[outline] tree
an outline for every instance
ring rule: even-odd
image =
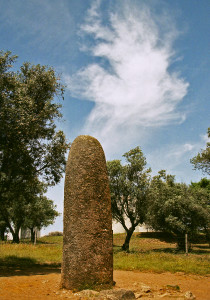
[[[0,240],[4,241],[5,237],[5,233],[7,229],[7,228],[6,224],[1,215],[0,216]]]
[[[199,230],[203,228],[209,224],[210,211],[208,205],[208,193],[203,189],[197,189],[190,187],[183,183],[175,183],[175,176],[169,175],[166,174],[165,170],[161,170],[157,176],[154,176],[151,182],[149,196],[149,206],[147,216],[147,223],[157,230],[173,233],[177,238],[178,247],[183,249],[184,245],[184,240],[185,234],[192,236]]]
[[[121,223],[126,232],[126,237],[122,249],[128,251],[131,237],[137,225],[144,223],[145,219],[146,212],[147,206],[147,194],[149,185],[151,169],[145,169],[146,165],[146,160],[141,149],[137,147],[122,155],[125,157],[127,165],[122,165],[120,160],[107,161],[107,165],[110,183],[111,198],[112,206],[112,215],[114,220]],[[128,226],[126,220],[129,220],[130,224]]]
[[[65,169],[65,154],[68,147],[64,133],[56,130],[55,122],[62,117],[60,111],[61,105],[54,101],[54,97],[63,97],[64,89],[60,82],[59,78],[53,69],[46,66],[36,65],[32,65],[29,63],[24,63],[17,72],[11,71],[12,65],[16,61],[17,57],[8,52],[0,51],[0,212],[11,231],[13,235],[13,242],[19,242],[18,234],[23,218],[19,218],[14,229],[11,216],[15,211],[19,217],[21,215],[17,212],[25,202],[30,202],[30,195],[36,187],[38,178],[49,185],[53,185],[59,182]]]
[[[56,206],[54,205],[52,200],[48,199],[46,196],[42,195],[40,196],[35,198],[33,204],[32,202],[27,205],[25,209],[26,215],[24,219],[23,227],[29,228],[31,232],[31,242],[35,243],[35,237],[36,229],[40,230],[42,227],[46,227],[49,225],[53,224],[56,217],[60,215],[56,210]]]
[[[203,206],[204,204],[208,211],[210,211],[210,180],[206,178],[202,178],[199,182],[191,182],[191,186],[190,184],[191,189],[195,189],[195,193],[200,193],[201,191],[205,192],[207,200],[206,199],[205,203],[202,203]],[[206,237],[210,244],[210,214],[209,217],[208,222],[206,222],[203,224],[203,228],[206,234]]]
[[[206,174],[210,175],[210,142],[207,142],[206,149],[201,150],[201,152],[197,154],[198,155],[194,157],[190,160],[193,165],[194,165],[194,169],[201,170],[202,170],[203,173],[208,173]],[[208,129],[208,138],[210,138],[210,126]]]

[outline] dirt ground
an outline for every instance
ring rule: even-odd
[[[114,271],[115,289],[129,289],[135,292],[136,297],[140,299],[186,299],[183,295],[189,290],[197,299],[206,300],[210,299],[210,278],[201,276],[191,275],[185,275],[182,273],[178,273],[174,274],[168,273],[157,274],[153,273],[126,271]],[[19,299],[23,300],[31,299],[35,300],[50,299],[85,299],[77,296],[74,296],[72,292],[60,288],[60,269],[51,267],[39,267],[41,266],[31,269],[20,269],[8,268],[0,270],[0,299],[6,300]],[[142,286],[148,286],[150,287],[149,291],[142,292]],[[180,291],[176,290],[179,285]]]

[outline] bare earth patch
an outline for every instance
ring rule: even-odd
[[[116,283],[115,289],[126,289],[134,291],[135,295],[141,299],[187,299],[182,296],[189,290],[197,298],[195,299],[208,300],[210,293],[210,278],[205,276],[191,275],[185,275],[181,273],[177,273],[173,274],[169,273],[162,273],[160,274],[143,272],[123,271],[118,271],[114,271],[114,279]],[[0,271],[0,299],[6,300],[19,299],[39,299],[86,299],[74,296],[71,291],[60,289],[60,285],[61,277],[59,268],[48,268],[34,267],[31,269],[6,269]]]

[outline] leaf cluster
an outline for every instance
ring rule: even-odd
[[[120,160],[107,161],[107,165],[110,183],[112,210],[113,217],[116,221],[120,222],[126,231],[128,230],[125,219],[128,219],[134,229],[139,223],[143,223],[145,219],[145,216],[147,201],[146,201],[150,178],[150,174],[151,170],[146,168],[146,160],[141,149],[137,147],[122,155],[124,156],[126,164],[122,164]]]
[[[194,157],[190,160],[193,165],[195,170],[201,170],[202,172],[207,174],[210,175],[210,142],[207,142],[206,147],[207,148],[200,151],[202,152],[199,153]],[[208,138],[210,138],[210,126],[208,129]]]
[[[8,174],[8,170],[12,170],[12,176],[16,178],[20,176],[24,179],[35,176],[43,175],[43,179],[52,185],[59,181],[65,165],[65,153],[68,146],[62,131],[56,132],[55,120],[61,118],[60,109],[61,105],[54,102],[54,96],[63,96],[63,86],[59,83],[59,79],[52,68],[39,65],[32,65],[29,63],[24,63],[17,72],[10,71],[11,65],[16,60],[17,56],[11,56],[11,52],[1,53],[0,68],[0,141],[0,168],[1,172]]]
[[[208,191],[202,188],[196,188],[192,186],[189,186],[183,183],[176,183],[174,176],[167,175],[165,170],[161,170],[157,176],[154,176],[151,182],[149,196],[149,209],[147,213],[147,221],[153,228],[157,230],[171,232],[177,235],[182,235],[185,233],[193,234],[202,229],[208,228],[210,218],[209,195]]]
[[[17,229],[23,221],[23,218],[26,214],[24,210],[27,205],[42,207],[38,200],[50,204],[43,199],[43,189],[39,190],[41,182],[50,185],[54,185],[59,182],[65,169],[66,160],[65,154],[69,146],[63,132],[56,129],[56,123],[62,116],[60,109],[62,105],[54,100],[63,98],[64,90],[64,86],[60,83],[60,79],[56,74],[53,68],[47,66],[33,65],[27,62],[22,64],[18,71],[13,71],[13,65],[17,59],[17,55],[12,55],[10,51],[4,52],[0,50],[0,211],[4,219],[11,228],[12,222]]]

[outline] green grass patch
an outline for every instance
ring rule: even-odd
[[[150,233],[143,234],[135,233],[132,238],[130,244],[130,253],[122,252],[121,247],[125,238],[125,234],[114,234],[114,269],[126,270],[149,271],[160,273],[163,272],[169,272],[173,273],[178,272],[183,272],[187,274],[194,274],[205,275],[209,274],[210,256],[209,244],[199,244],[193,245],[193,249],[187,257],[184,253],[177,252],[175,240],[171,237],[155,233],[148,234]],[[60,267],[62,259],[62,236],[46,236],[39,239],[38,240],[36,245],[31,244],[29,240],[25,240],[19,244],[13,244],[10,242],[0,242],[0,266],[19,267],[28,267],[36,265],[48,265]]]
[[[0,243],[0,265],[6,265],[4,264],[12,265],[17,264],[20,266],[29,266],[33,264],[49,264],[60,265],[62,258],[62,237],[56,237],[46,237],[40,238],[36,245],[30,244],[30,242],[26,240],[18,244],[13,244],[8,242],[4,243]]]
[[[121,247],[125,238],[125,234],[120,234],[114,235],[114,269],[128,270],[149,271],[161,273],[162,272],[169,272],[173,273],[178,272],[183,272],[187,274],[196,274],[205,275],[209,274],[210,256],[209,257],[210,251],[208,244],[194,244],[192,250],[187,257],[184,252],[178,252],[176,246],[176,241],[172,235],[161,233],[147,232],[149,233],[135,233],[132,237],[130,244],[130,253],[122,252]]]
[[[156,253],[152,252],[146,253],[131,253],[119,252],[114,255],[114,269],[129,270],[147,271],[151,271],[159,273],[165,272],[169,272],[173,273],[178,272],[183,272],[187,274],[196,274],[205,275],[209,274],[209,269],[210,259],[207,257],[199,257],[191,255],[186,256],[183,254],[178,254]]]

